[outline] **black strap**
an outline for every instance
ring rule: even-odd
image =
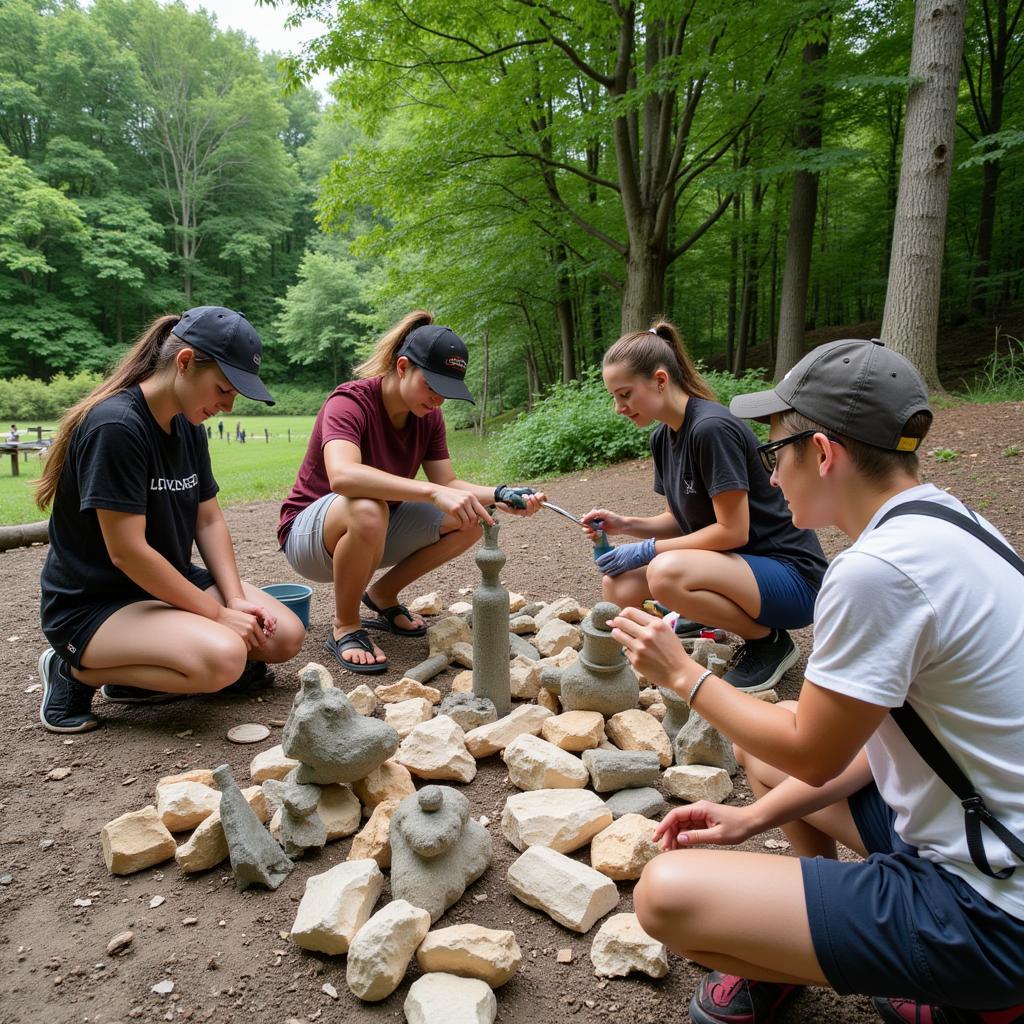
[[[1008,878],[1016,871],[1013,866],[997,871],[993,870],[985,853],[981,830],[983,824],[1019,859],[1024,863],[1024,841],[1012,833],[991,812],[964,772],[908,703],[890,712],[894,720],[920,755],[957,797],[964,809],[967,845],[974,865],[987,876],[1001,880]],[[974,520],[950,508],[928,501],[911,501],[893,508],[880,519],[875,529],[896,516],[918,514],[940,519],[957,526],[973,535],[1024,575],[1024,561],[1007,545],[1001,542]]]

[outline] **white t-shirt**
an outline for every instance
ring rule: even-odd
[[[873,526],[891,508],[912,500],[929,500],[965,513],[963,504],[931,484],[913,487],[884,503],[852,546],[835,558],[827,572],[815,606],[814,644],[805,675],[815,685],[890,709],[908,701],[982,795],[991,811],[1014,833],[1024,838],[1024,576],[959,526],[921,515],[897,517],[876,530]],[[1024,868],[986,828],[982,830],[988,862],[995,869],[1016,865],[1016,873],[1004,882],[987,877],[972,864],[966,841],[963,810],[956,797],[918,754],[889,715],[866,744],[870,767],[884,801],[896,811],[895,831],[924,857],[960,876],[987,899],[1018,919],[1024,919]],[[1002,540],[997,530],[979,517],[980,524]]]

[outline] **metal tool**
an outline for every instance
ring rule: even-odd
[[[539,503],[544,507],[555,512],[560,515],[570,520],[577,525],[583,525],[581,520],[568,511],[553,503],[548,501],[544,501]]]

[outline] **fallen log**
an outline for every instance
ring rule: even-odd
[[[46,543],[48,539],[48,520],[33,523],[0,527],[0,551],[6,551],[11,549],[36,543]]]

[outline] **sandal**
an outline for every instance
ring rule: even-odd
[[[375,655],[374,646],[365,629],[360,629],[345,634],[336,639],[330,633],[325,643],[325,647],[332,653],[343,668],[349,671],[360,674],[382,674],[388,670],[389,664],[387,660],[383,662],[359,663],[342,658],[342,653],[346,650],[358,648]]]
[[[413,637],[421,637],[428,631],[426,624],[418,627],[408,628],[396,625],[395,621],[397,617],[404,616],[411,621],[412,616],[406,605],[398,604],[385,608],[380,608],[366,592],[362,597],[362,603],[378,614],[379,618],[361,620],[364,627],[380,629],[400,636]]]

